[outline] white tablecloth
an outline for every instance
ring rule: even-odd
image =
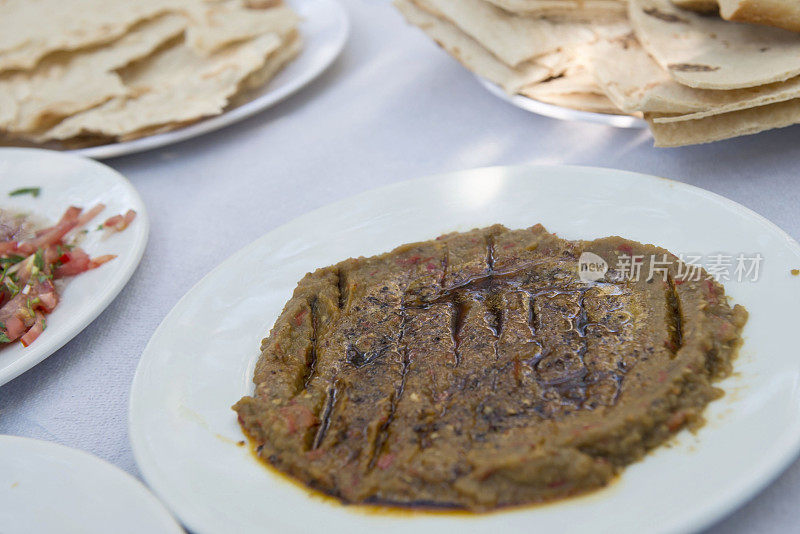
[[[140,267],[116,301],[89,327],[43,363],[0,388],[0,433],[40,438],[83,449],[138,475],[128,440],[127,413],[130,384],[142,349],[161,320],[184,293],[215,265],[246,244],[300,214],[356,193],[418,176],[483,166],[528,163],[559,163],[611,167],[654,174],[694,184],[730,198],[766,216],[796,238],[800,238],[800,182],[796,176],[800,156],[800,126],[709,145],[677,149],[655,149],[647,132],[582,123],[562,122],[529,114],[493,97],[468,73],[420,32],[408,26],[386,1],[376,0],[343,0],[352,21],[352,35],[341,58],[319,79],[291,99],[266,112],[228,129],[166,148],[108,161],[135,184],[149,208],[152,226],[150,242]],[[800,461],[751,502],[710,530],[714,532],[796,532],[800,519]]]

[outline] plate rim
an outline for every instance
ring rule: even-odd
[[[148,244],[150,231],[150,223],[146,205],[133,184],[120,172],[96,160],[63,152],[38,148],[20,147],[0,147],[0,157],[10,152],[22,152],[32,154],[28,156],[35,159],[48,158],[78,160],[87,165],[97,167],[109,178],[117,180],[138,204],[136,208],[140,229],[134,238],[131,256],[120,270],[119,276],[96,307],[77,322],[74,328],[53,344],[53,348],[38,355],[20,358],[8,366],[0,369],[0,387],[33,368],[59,350],[78,335],[101,314],[102,314],[117,297],[128,283],[138,267]]]
[[[331,40],[329,49],[320,64],[301,75],[290,80],[284,85],[261,95],[243,104],[234,107],[218,115],[208,117],[181,128],[136,139],[77,149],[52,150],[58,152],[76,155],[99,160],[135,154],[181,142],[225,128],[251,117],[276,105],[298,92],[323,74],[341,54],[350,34],[351,26],[347,10],[336,0],[294,0],[304,2],[315,2],[326,6],[336,14],[336,25],[338,32],[335,39]],[[273,81],[269,80],[267,86]]]
[[[273,233],[304,218],[312,217],[319,212],[349,203],[379,191],[387,192],[421,182],[443,179],[449,176],[489,171],[524,170],[534,173],[557,169],[596,173],[600,175],[624,175],[658,183],[665,182],[701,196],[708,200],[720,203],[752,219],[763,227],[773,232],[800,256],[800,243],[775,223],[751,209],[733,200],[711,191],[691,184],[651,174],[598,166],[549,164],[492,165],[421,176],[370,189],[325,205],[288,220],[255,239],[220,262],[187,291],[175,304],[156,329],[143,350],[131,385],[128,408],[128,431],[134,458],[144,480],[182,523],[194,532],[202,533],[209,532],[191,516],[191,508],[169,493],[169,485],[159,477],[155,458],[147,459],[145,439],[136,429],[137,397],[145,372],[146,358],[156,337],[165,330],[176,309],[193,293],[210,278],[228,265],[237,261],[259,246],[261,242]],[[669,524],[661,526],[660,532],[693,532],[709,528],[745,504],[777,479],[800,455],[800,428],[786,428],[787,443],[781,451],[766,462],[752,482],[724,490],[731,495],[725,495],[721,492],[702,509],[698,508],[694,513],[684,514]]]
[[[564,121],[585,122],[605,125],[625,129],[635,129],[648,130],[648,124],[644,119],[625,114],[607,114],[574,109],[546,103],[518,94],[510,95],[498,85],[486,79],[476,75],[482,86],[492,94],[502,100],[512,104],[517,107],[535,114]]]
[[[3,442],[17,442],[21,444],[36,447],[59,451],[66,460],[68,456],[80,458],[95,465],[106,472],[111,473],[120,480],[126,480],[126,486],[140,493],[147,498],[151,505],[156,505],[161,513],[159,522],[165,527],[169,524],[171,532],[178,533],[184,532],[178,521],[163,501],[158,498],[142,481],[119,467],[108,461],[84,450],[67,446],[58,442],[8,434],[0,434],[0,448]],[[25,446],[26,450],[31,447]]]

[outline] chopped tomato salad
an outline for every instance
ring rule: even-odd
[[[54,281],[80,274],[100,266],[117,256],[105,255],[92,258],[74,243],[76,232],[88,232],[83,228],[106,208],[103,204],[99,204],[86,211],[76,207],[70,207],[55,225],[37,231],[24,240],[17,240],[14,235],[4,236],[0,231],[0,347],[18,340],[27,348],[47,327],[47,315],[55,309],[59,302],[59,294]],[[136,211],[129,210],[124,214],[112,216],[96,229],[112,233],[124,230],[135,219]]]

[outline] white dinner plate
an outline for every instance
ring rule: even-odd
[[[82,237],[81,246],[91,257],[114,253],[117,258],[97,268],[69,279],[60,296],[60,301],[53,313],[47,316],[47,329],[26,349],[18,342],[0,348],[0,386],[39,363],[66,343],[82,330],[110,304],[131,277],[142,256],[147,241],[149,225],[144,203],[128,180],[111,168],[91,160],[57,152],[38,149],[14,148],[0,148],[0,208],[29,213],[54,225],[70,205],[88,209],[99,203],[104,203],[107,208],[85,227],[91,231]],[[104,232],[92,230],[110,216],[125,212],[129,209],[135,210],[137,215],[132,224],[123,231],[104,238]],[[26,187],[41,187],[41,194],[35,198],[29,195],[9,196],[9,192]]]
[[[179,129],[134,140],[66,151],[88,157],[102,159],[145,151],[192,138],[227,126],[247,118],[272,106],[296,92],[320,75],[340,54],[349,33],[349,22],[345,11],[336,0],[287,0],[288,4],[303,18],[299,28],[304,42],[301,53],[264,86],[247,94],[244,102],[218,115]]]
[[[56,533],[63,534],[140,534],[184,534],[182,530],[163,505],[136,479],[112,465],[87,453],[49,442],[0,434],[0,533],[5,534]]]
[[[544,103],[519,94],[511,95],[499,86],[483,78],[477,77],[481,84],[491,93],[497,97],[518,107],[533,113],[552,118],[569,121],[578,121],[602,124],[622,128],[630,128],[643,129],[648,127],[645,120],[634,116],[621,114],[617,115],[585,111]]]
[[[800,279],[789,272],[800,266],[800,246],[776,226],[738,204],[698,188],[656,177],[609,169],[555,166],[523,166],[480,169],[414,180],[371,191],[306,214],[256,240],[206,276],[172,310],[145,348],[135,377],[130,400],[130,437],[139,468],[154,490],[192,531],[198,534],[255,531],[348,533],[539,532],[683,532],[706,527],[757,493],[794,459],[800,443],[800,360],[797,356],[796,305]],[[719,384],[728,394],[708,407],[706,424],[696,435],[682,431],[669,447],[661,447],[628,469],[606,489],[555,503],[476,516],[461,514],[379,514],[317,498],[260,465],[247,448],[235,446],[243,437],[230,405],[253,390],[251,380],[261,338],[265,336],[304,273],[349,257],[382,253],[398,245],[497,223],[519,229],[539,223],[569,240],[619,234],[646,243],[656,243],[678,253],[763,255],[758,281],[726,281],[727,293],[751,312],[735,374]]]

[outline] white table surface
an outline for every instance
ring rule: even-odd
[[[107,161],[134,182],[149,209],[153,231],[142,264],[120,296],[95,322],[48,360],[0,388],[0,432],[54,441],[91,452],[138,476],[127,435],[127,405],[130,386],[140,354],[153,331],[179,298],[215,265],[254,239],[298,215],[365,190],[419,176],[483,166],[528,163],[559,163],[611,167],[654,174],[700,186],[735,200],[769,218],[795,238],[800,238],[800,182],[797,175],[800,158],[800,126],[708,145],[676,149],[655,149],[647,132],[580,123],[568,123],[531,115],[491,96],[477,81],[415,28],[408,27],[388,3],[382,0],[342,0],[352,20],[352,35],[341,57],[320,79],[284,103],[236,126],[167,148]],[[759,496],[710,530],[715,533],[796,531],[800,518],[800,465],[799,461]]]

